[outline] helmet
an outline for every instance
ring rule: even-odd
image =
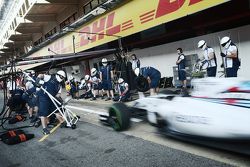
[[[138,68],[137,67],[134,71],[136,76],[139,76],[140,72],[140,69]]]
[[[31,72],[31,75],[35,75],[35,71],[33,69]]]
[[[102,60],[102,64],[105,66],[107,66],[108,62],[106,58],[103,58]]]
[[[118,80],[118,84],[122,84],[124,82],[123,78],[119,78]]]
[[[97,74],[97,72],[96,68],[92,68],[91,71],[91,76],[93,76]]]
[[[56,74],[56,78],[58,82],[61,82],[65,77],[66,79],[66,75],[64,71],[63,70],[59,70]]]
[[[82,79],[80,84],[79,86],[80,90],[81,88],[82,90],[85,85],[86,87],[86,83],[84,79]]]
[[[59,70],[57,73],[57,75],[61,75],[62,77],[66,78],[66,75],[64,71],[63,70]]]
[[[84,76],[85,81],[87,81],[91,78],[90,77],[89,75],[85,75],[85,78]]]
[[[198,48],[203,49],[201,50],[205,50],[207,46],[206,42],[204,40],[200,40],[198,43]]]
[[[221,46],[226,47],[224,48],[228,48],[229,47],[231,43],[231,39],[228,37],[226,36],[222,38],[220,42]]]
[[[67,79],[72,80],[75,78],[73,76],[68,76],[70,77]]]
[[[83,85],[87,84],[86,83],[84,79],[82,80],[81,81],[82,86]]]

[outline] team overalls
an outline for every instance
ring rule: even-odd
[[[23,95],[22,98],[23,96],[23,98],[30,108],[32,108],[36,106],[37,106],[36,98],[35,93],[36,95],[36,88],[33,83],[32,81],[27,81],[25,85],[26,89],[26,90]],[[34,79],[35,81],[35,78]]]
[[[77,81],[76,83],[74,79],[73,79],[71,80],[70,81],[70,93],[73,99],[74,98],[75,98],[77,91],[78,93],[78,88]]]
[[[185,69],[186,59],[184,55],[185,54],[180,54],[178,58],[179,61],[181,59],[180,63],[178,65],[178,76],[180,81],[182,81],[186,80],[186,74]]]
[[[229,47],[226,49],[226,53],[225,53],[227,56],[227,52],[235,52],[235,50],[237,54],[237,58],[231,58],[225,57],[224,59],[225,63],[224,63],[226,70],[226,77],[237,77],[237,72],[239,68],[240,64],[240,62],[238,56],[238,49],[235,44],[231,43]]]
[[[158,87],[161,76],[161,73],[156,69],[152,67],[142,67],[141,69],[141,73],[145,78],[149,77],[151,81],[150,84],[150,88],[156,88]]]
[[[99,83],[100,79],[99,74],[95,74],[97,75],[91,76],[92,85],[92,89],[95,90],[99,90],[100,88],[100,81]]]
[[[128,87],[128,84],[124,82],[122,84],[118,84],[118,89],[120,93],[120,101],[124,101],[123,102],[128,100],[129,96],[130,98],[130,94],[129,90],[125,93],[123,92],[127,89],[125,88]]]
[[[56,108],[51,100],[47,94],[41,89],[40,89],[37,94],[39,99],[39,116],[45,117],[47,116],[56,109]],[[50,79],[46,82],[46,80],[43,86],[44,90],[45,88],[54,98],[57,95],[60,89],[60,84],[56,79],[55,75],[51,75]]]
[[[8,99],[7,106],[9,106],[11,110],[15,110],[17,109],[19,110],[23,108],[25,104],[25,102],[22,97],[22,96],[24,92],[22,89],[16,88],[12,90],[10,90],[11,97]],[[16,111],[19,112],[21,111]]]
[[[205,60],[208,64],[207,71],[207,76],[210,77],[214,77],[216,76],[217,66],[217,62],[214,52],[213,48],[209,47],[207,47],[204,52],[204,56]],[[214,54],[214,58],[210,60],[209,59],[209,54],[210,54],[212,53]]]
[[[102,88],[105,90],[112,90],[111,74],[112,68],[111,70],[111,66],[107,65],[107,66],[102,67],[100,71],[101,71],[102,75]]]
[[[93,96],[92,91],[92,87],[91,83],[87,83],[85,88],[86,90],[86,92],[84,96],[85,99],[90,98]]]

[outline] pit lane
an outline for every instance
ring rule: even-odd
[[[38,142],[43,136],[41,132],[41,127],[37,128],[29,128],[24,130],[36,134],[36,138],[21,144],[10,146],[0,143],[0,158],[1,166],[34,166],[34,164],[37,166],[232,166],[250,166],[249,158],[241,155],[199,146],[182,142],[162,136],[155,128],[144,122],[132,122],[132,127],[127,131],[120,133],[115,132],[110,128],[99,123],[97,112],[106,112],[106,108],[112,103],[100,100],[93,102],[86,100],[72,100],[69,105],[75,107],[72,111],[76,112],[81,118],[77,125],[77,130],[59,128],[42,142]],[[26,124],[24,122],[17,124]]]

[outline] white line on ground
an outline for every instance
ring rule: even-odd
[[[90,113],[99,115],[103,115],[108,116],[108,113],[103,111],[104,112],[100,112],[99,110],[99,112],[94,110],[88,109],[86,108],[73,106],[67,105],[68,108],[74,109]],[[131,118],[131,121],[134,122],[139,123],[137,122],[142,122],[142,120],[140,119],[135,118]]]
[[[81,107],[79,107],[67,105],[68,108],[74,109],[86,112],[95,114],[100,115],[107,115],[108,117],[108,113],[106,112],[100,112],[93,110]]]

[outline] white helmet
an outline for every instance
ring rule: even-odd
[[[59,70],[56,74],[56,78],[58,82],[60,82],[67,77],[66,76],[66,75],[64,71],[63,70]]]
[[[75,78],[73,76],[69,76],[68,80],[73,80]]]
[[[102,61],[103,66],[107,66],[108,62],[106,58],[103,58]]]
[[[207,46],[206,42],[204,40],[200,40],[198,43],[198,48],[203,49],[201,50],[205,50]]]
[[[124,82],[123,78],[119,78],[118,80],[118,84],[122,84]]]
[[[226,47],[224,48],[228,48],[229,47],[231,43],[231,39],[228,37],[226,36],[222,38],[220,42],[221,46]]]
[[[93,76],[97,74],[97,72],[96,68],[92,68],[91,71],[91,76]]]
[[[89,75],[85,75],[84,80],[85,78],[85,82],[86,81],[90,80],[90,76]]]
[[[85,85],[86,83],[84,79],[82,79],[81,82],[82,85]]]
[[[31,75],[35,75],[35,71],[33,69],[31,72]]]
[[[139,76],[140,72],[140,69],[138,68],[137,67],[134,71],[136,76]]]
[[[82,90],[85,85],[86,87],[86,83],[84,79],[82,79],[80,84],[79,86],[80,90],[81,88]]]

